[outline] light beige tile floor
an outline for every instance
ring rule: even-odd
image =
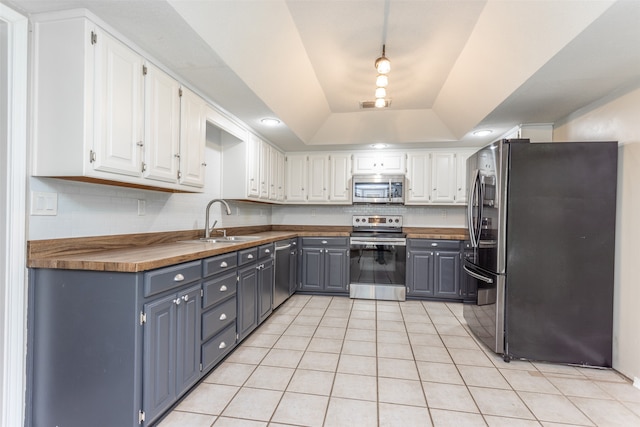
[[[294,295],[283,305],[159,423],[160,427],[282,426],[355,427],[378,426],[497,426],[603,426],[640,427],[640,391],[614,370],[604,370],[522,361],[506,362],[475,341],[462,319],[462,304],[418,301],[397,302],[354,300],[348,298]]]

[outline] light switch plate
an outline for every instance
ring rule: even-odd
[[[31,192],[31,215],[38,216],[56,216],[57,214],[58,197],[57,193],[43,192]]]

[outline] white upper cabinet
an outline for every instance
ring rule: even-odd
[[[274,173],[276,185],[276,196],[275,200],[279,202],[285,202],[285,155],[279,151],[275,150],[276,156],[276,168]]]
[[[180,144],[180,83],[150,63],[147,62],[145,80],[145,118],[144,157],[143,174],[145,178],[175,183],[178,179]]]
[[[94,168],[101,171],[136,176],[141,176],[141,157],[143,142],[144,91],[143,80],[143,58],[118,41],[99,29],[94,27],[92,38],[96,50],[95,57],[95,78],[94,129]],[[58,108],[64,108],[62,103]]]
[[[305,203],[307,199],[307,161],[308,157],[307,154],[287,154],[285,157],[285,184],[286,189],[285,194],[285,201],[288,203]]]
[[[85,16],[78,16],[78,11],[70,13],[33,15],[33,88],[32,95],[33,175],[71,178],[95,182],[176,191],[200,192],[204,184],[205,102],[193,94],[186,103],[177,101],[176,82],[146,61],[143,56],[118,40]]]
[[[456,192],[456,170],[455,153],[449,152],[433,152],[431,158],[432,158],[431,191],[431,201],[434,203],[451,203],[455,202]]]
[[[179,181],[181,184],[195,187],[203,187],[205,174],[206,116],[206,103],[198,95],[183,87],[181,89],[181,105],[180,112],[181,116],[180,137],[180,152]]]
[[[249,133],[249,137],[246,143],[247,149],[247,158],[239,161],[246,161],[247,167],[247,196],[251,198],[259,198],[261,194],[261,159],[260,155],[261,153],[262,141],[253,134]],[[232,163],[223,164],[223,168],[236,168],[240,165]]]
[[[329,173],[330,180],[328,201],[332,203],[351,203],[351,192],[350,188],[351,182],[351,155],[347,154],[331,154],[329,157],[330,172]]]
[[[360,153],[354,154],[353,163],[353,175],[366,174],[397,174],[404,175],[406,171],[405,164],[405,154],[398,152],[391,152],[377,153]]]
[[[351,204],[350,189],[349,189],[351,174],[351,155],[346,153],[340,154],[316,153],[287,154],[286,159],[286,170],[285,179],[287,191],[285,199],[286,203],[295,204],[303,203],[324,204]]]
[[[308,194],[307,201],[311,203],[323,203],[328,201],[329,173],[329,164],[328,155],[321,155],[316,154],[308,156]]]
[[[407,168],[406,183],[407,189],[405,203],[412,205],[437,204],[443,205],[466,204],[466,161],[469,156],[474,153],[474,149],[464,150],[466,149],[447,151],[438,149],[425,151],[412,151],[407,154]]]
[[[407,164],[406,187],[405,204],[422,204],[429,203],[431,195],[431,153],[420,151],[418,152],[412,152],[407,155]]]

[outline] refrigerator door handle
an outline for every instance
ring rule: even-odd
[[[480,172],[477,168],[474,174],[473,184],[470,189],[468,200],[468,210],[467,214],[468,220],[468,228],[472,247],[477,248],[479,242],[481,222],[481,216],[482,198],[480,182]],[[475,223],[473,217],[474,201],[477,193],[477,199],[478,217]]]
[[[470,270],[465,266],[463,266],[463,270],[464,269],[466,273],[475,278],[489,284],[493,284],[493,280],[491,279],[476,273]]]

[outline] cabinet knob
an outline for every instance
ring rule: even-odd
[[[138,146],[141,147],[145,146],[144,145],[143,141],[139,141],[135,144]]]
[[[253,254],[249,254],[247,257],[247,259],[253,259],[254,258]]]
[[[223,349],[227,347],[226,343],[225,342],[221,342],[219,346],[219,349]]]
[[[184,295],[183,297],[182,295],[182,300],[186,301],[185,302],[189,300],[189,296],[188,295]]]
[[[177,305],[179,305],[181,301],[180,299],[174,299],[173,302]]]
[[[322,243],[323,244],[327,244],[328,242],[326,240],[322,240],[321,244]]]
[[[224,261],[220,263],[220,267],[223,268],[228,267],[228,266],[227,262]]]
[[[267,254],[272,252],[269,250],[271,249],[265,249],[265,253],[267,253]]]
[[[437,247],[438,245],[438,243],[431,243],[432,248],[433,247]]]
[[[227,319],[227,315],[224,313],[222,313],[219,318],[219,320],[225,320]]]
[[[174,277],[174,281],[179,282],[184,280],[185,279],[183,275],[179,273],[180,274],[178,274]]]
[[[225,286],[227,285],[222,285],[219,290],[221,291],[219,292],[224,292],[228,290],[229,289]]]

